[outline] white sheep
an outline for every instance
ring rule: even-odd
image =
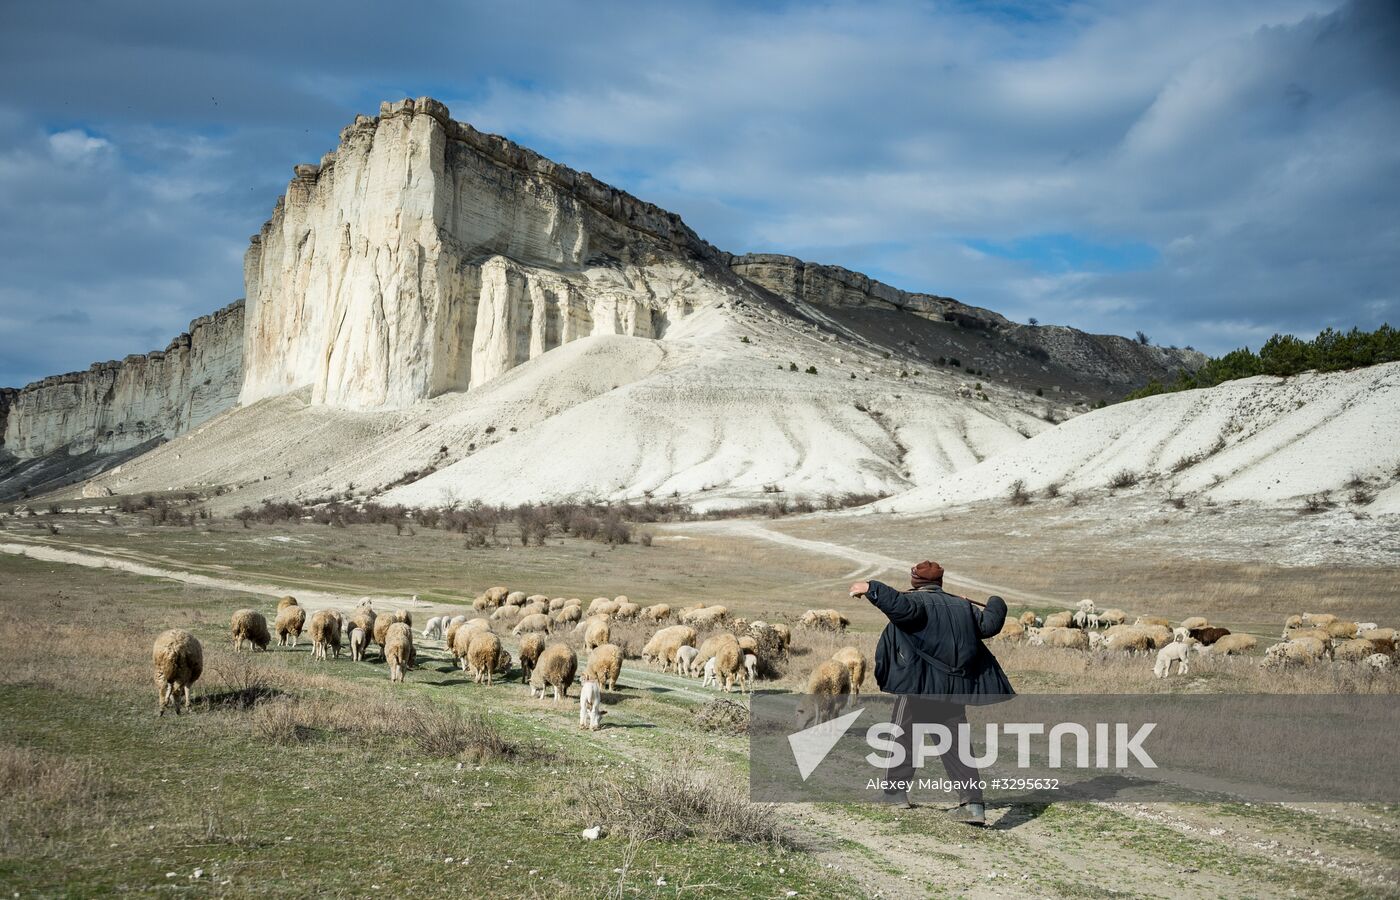
[[[432,617],[427,622],[422,632],[423,639],[438,639],[442,637],[447,621],[447,617]]]
[[[675,654],[675,665],[676,673],[689,676],[691,667],[698,653],[698,649],[692,646],[684,645],[676,649]]]
[[[603,708],[601,687],[597,679],[585,674],[581,680],[579,728],[597,732],[601,724],[601,716],[606,712]]]
[[[1390,658],[1384,654],[1380,653],[1369,655],[1365,660],[1365,664],[1377,671],[1383,671],[1390,665]]]
[[[749,683],[752,684],[757,678],[758,657],[752,653],[745,653],[743,660],[744,666],[746,670]]]
[[[1356,633],[1358,637],[1366,633],[1377,629],[1378,624],[1374,622],[1364,622],[1356,624]]]
[[[702,687],[718,686],[718,681],[716,673],[716,661],[713,656],[708,659],[704,665]]]
[[[1197,642],[1188,637],[1185,641],[1177,640],[1167,645],[1159,650],[1153,670],[1154,675],[1159,678],[1167,678],[1170,673],[1171,663],[1174,661],[1178,662],[1178,674],[1185,675],[1188,671],[1188,662],[1191,646]]]

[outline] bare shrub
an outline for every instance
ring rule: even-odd
[[[1118,472],[1111,477],[1108,483],[1108,487],[1112,490],[1127,488],[1135,486],[1140,482],[1140,475],[1130,470],[1125,469]]]
[[[706,703],[696,711],[693,718],[696,725],[704,731],[734,736],[747,734],[749,725],[749,711],[745,706],[730,700],[719,698]]]
[[[1059,497],[1062,490],[1061,485],[1057,482],[1052,482],[1044,488],[1044,496],[1048,499],[1054,499]]]
[[[420,752],[432,756],[450,758],[465,758],[477,763],[514,758],[520,755],[518,748],[504,737],[498,729],[479,712],[464,714],[456,707],[434,707],[420,708],[407,708],[403,710],[404,731]]]
[[[1025,506],[1030,504],[1031,500],[1031,496],[1026,488],[1024,480],[1018,479],[1011,484],[1009,498],[1012,505],[1017,506]]]
[[[1335,502],[1331,500],[1327,491],[1322,493],[1314,494],[1307,496],[1300,511],[1306,514],[1313,514],[1322,512],[1335,507]]]

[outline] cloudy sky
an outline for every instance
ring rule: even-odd
[[[778,251],[864,271],[900,287],[951,295],[1014,317],[1129,334],[1219,352],[1284,331],[1310,335],[1325,326],[1400,324],[1400,3],[1337,0],[964,3],[403,3],[345,0],[329,8],[290,0],[244,0],[219,18],[204,3],[55,1],[0,5],[0,384],[11,384],[162,346],[191,319],[241,296],[241,255],[299,161],[317,161],[356,113],[376,113],[379,100],[430,94],[448,103],[455,117],[505,135],[679,213],[708,240],[731,251]]]

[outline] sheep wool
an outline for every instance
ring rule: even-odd
[[[312,641],[312,658],[325,661],[328,655],[338,657],[341,643],[341,616],[334,610],[322,609],[313,614],[310,624],[310,633]]]
[[[405,622],[394,622],[388,627],[383,647],[385,659],[389,666],[390,682],[404,682],[406,670],[412,667],[416,660],[411,627]]]
[[[848,646],[839,650],[833,655],[832,659],[845,665],[849,669],[851,691],[853,695],[858,695],[865,679],[867,670],[867,660],[857,648]]]
[[[168,707],[174,706],[177,716],[181,710],[178,697],[183,696],[183,709],[187,712],[191,709],[190,688],[200,677],[203,669],[203,657],[202,646],[198,639],[184,629],[170,629],[160,634],[154,643],[152,653],[155,683],[158,697],[158,714],[162,716]]]
[[[578,664],[577,656],[571,647],[562,643],[556,643],[549,646],[542,652],[532,673],[530,684],[531,695],[543,700],[547,686],[553,688],[555,702],[567,697],[568,688],[575,676]]]
[[[610,691],[615,691],[623,662],[623,653],[617,645],[606,643],[593,649],[584,672],[584,678],[593,678],[606,689]]]
[[[475,683],[486,682],[488,686],[492,684],[497,661],[502,649],[500,639],[491,632],[475,630],[471,634],[465,659],[466,670],[474,679]]]
[[[295,648],[306,621],[306,611],[294,602],[292,605],[280,608],[275,621],[275,630],[277,634],[279,646],[290,646]]]
[[[529,682],[533,670],[545,646],[545,640],[543,636],[535,633],[522,636],[520,643],[520,660],[522,672],[522,681]]]
[[[266,650],[271,641],[266,619],[261,613],[251,609],[240,609],[233,614],[230,628],[234,652],[241,651],[245,641],[257,650]]]

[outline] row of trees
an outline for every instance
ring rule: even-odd
[[[1241,348],[1209,361],[1195,373],[1179,372],[1176,381],[1165,384],[1155,378],[1142,388],[1129,394],[1125,399],[1132,400],[1161,393],[1211,387],[1223,382],[1260,375],[1287,377],[1307,371],[1331,372],[1358,368],[1400,360],[1400,331],[1385,324],[1370,333],[1356,328],[1344,333],[1328,328],[1309,342],[1290,335],[1275,334],[1256,353],[1248,348]]]

